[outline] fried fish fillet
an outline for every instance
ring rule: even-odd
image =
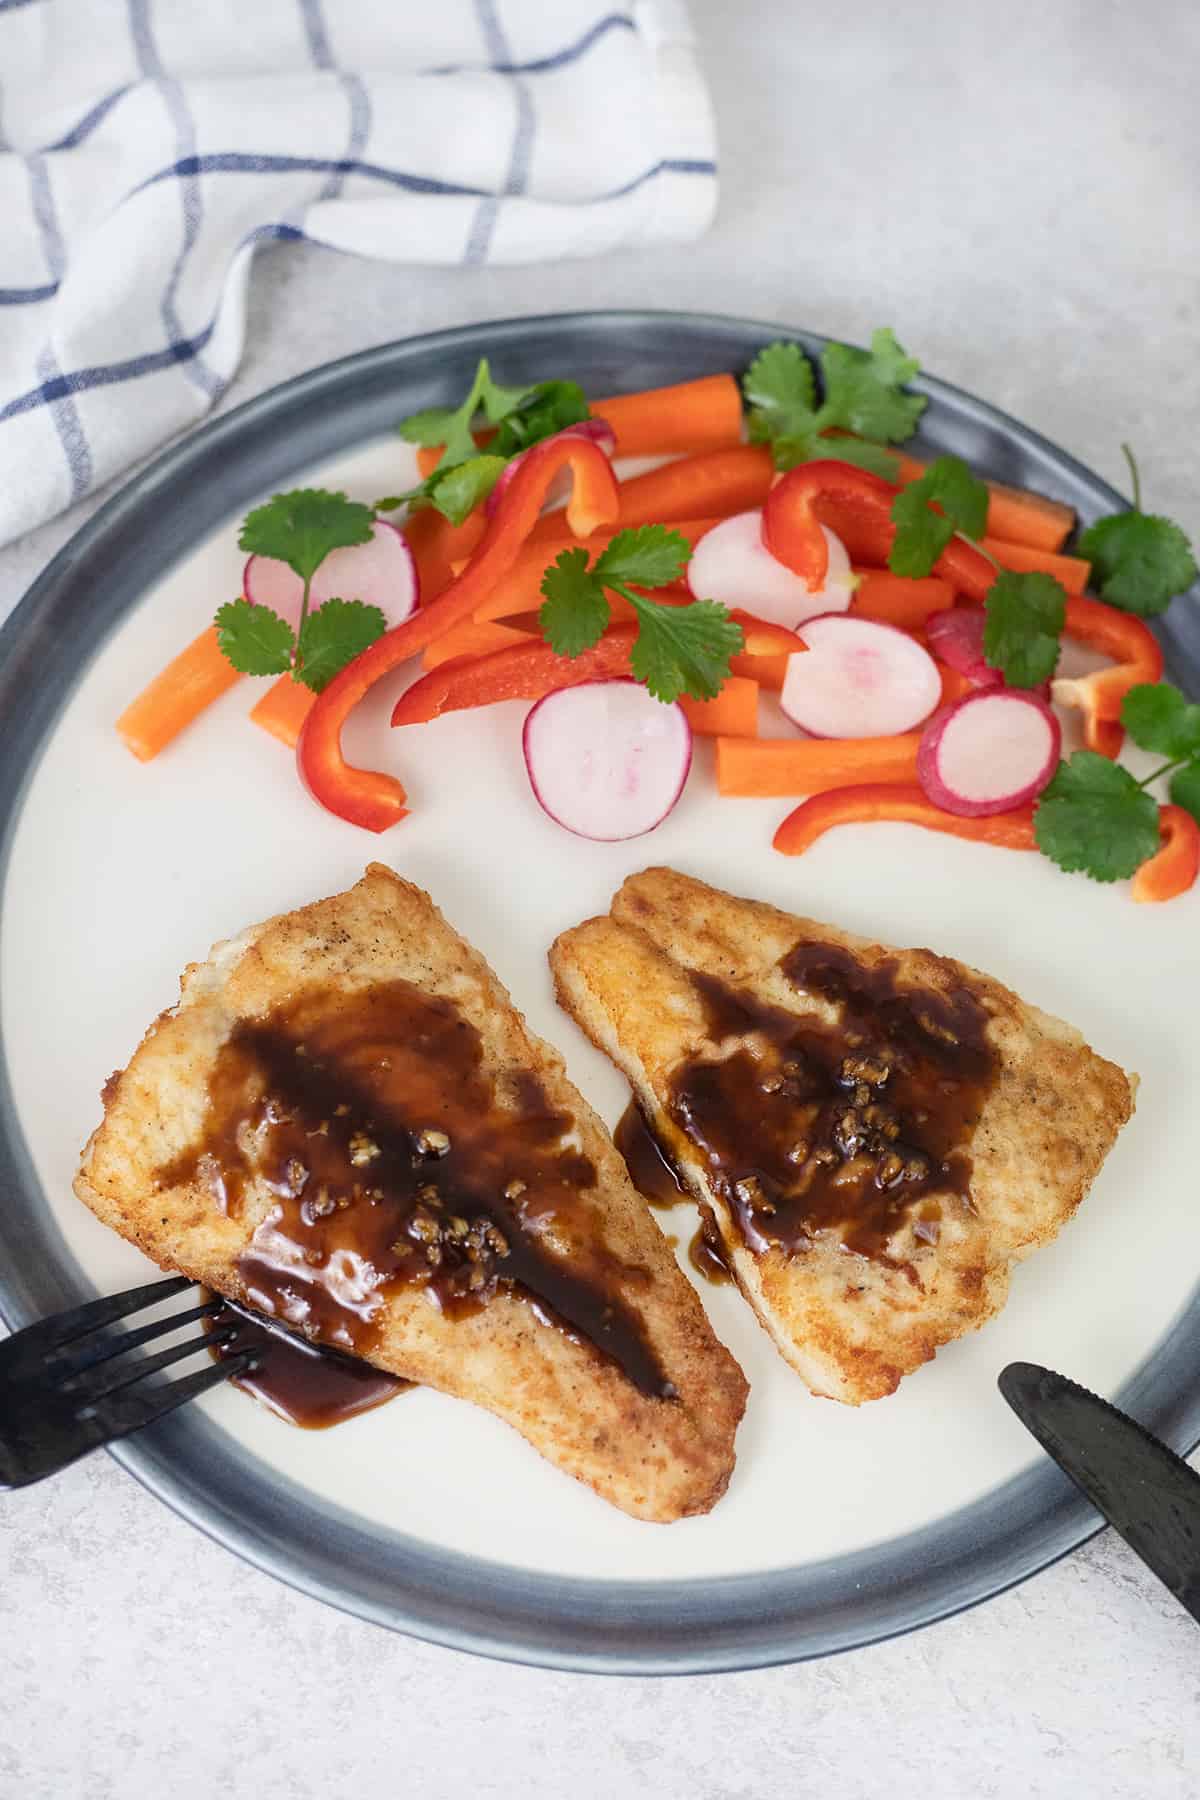
[[[155,1021],[127,1067],[106,1086],[104,1119],[86,1147],[75,1186],[79,1199],[162,1267],[179,1270],[237,1301],[276,1311],[318,1340],[350,1347],[384,1370],[478,1404],[509,1423],[551,1462],[633,1517],[664,1522],[711,1509],[727,1487],[748,1387],[643,1203],[601,1122],[568,1080],[558,1053],[531,1034],[487,962],[448,925],[427,894],[378,864],[351,890],[272,919],[223,944],[183,974],[180,1003]],[[388,1181],[408,1198],[397,1212]]]
[[[1004,1305],[1012,1265],[1052,1239],[1076,1210],[1133,1107],[1133,1084],[1120,1068],[1096,1055],[1072,1027],[1028,1005],[995,980],[924,949],[894,950],[660,868],[630,877],[616,895],[609,914],[562,933],[549,953],[560,1003],[629,1079],[644,1116],[695,1197],[712,1215],[735,1280],[782,1355],[815,1393],[855,1405],[888,1394],[941,1345],[981,1325]],[[907,1066],[894,1034],[903,1027],[937,1070],[955,1075],[947,1018],[977,1022],[976,1089],[950,1162],[891,1158],[902,1132],[920,1137],[922,1127],[875,1103],[888,1098],[887,1068],[871,1068],[870,1056],[881,1045],[899,1058],[892,1070],[893,1096]],[[795,1242],[775,1236],[772,1204],[758,1179],[764,1134],[782,1116],[811,1160],[811,1135],[834,1121],[817,1150],[835,1169],[803,1164],[832,1205],[840,1169],[878,1209],[883,1181],[898,1181],[874,1254],[857,1249],[855,1217],[802,1220],[807,1198],[800,1176],[787,1201],[802,1224]],[[832,1086],[825,1114],[786,1099],[791,1064],[778,1058],[793,1028]],[[704,1105],[734,1146],[721,1151],[695,1107]],[[720,1116],[721,1082],[748,1079],[753,1078]],[[856,1045],[845,1040],[851,1001],[858,1007]],[[873,990],[879,1001],[873,1017],[854,996]],[[919,1203],[903,1201],[909,1175],[918,1183]],[[713,994],[725,1004],[725,1020],[713,1014]],[[942,1167],[961,1176],[940,1185]],[[767,1035],[755,1030],[758,1007]]]

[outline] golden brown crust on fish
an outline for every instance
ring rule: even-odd
[[[184,973],[181,1002],[154,1022],[128,1066],[106,1086],[104,1119],[85,1151],[75,1191],[94,1212],[162,1267],[180,1271],[239,1301],[246,1298],[238,1261],[273,1201],[259,1178],[249,1184],[237,1216],[226,1216],[196,1178],[161,1187],[157,1177],[201,1138],[205,1123],[208,1080],[219,1051],[239,1022],[258,1020],[299,991],[332,983],[347,991],[402,979],[450,1000],[480,1033],[485,1069],[494,1077],[535,1074],[553,1108],[574,1118],[581,1147],[597,1171],[596,1186],[577,1197],[589,1231],[630,1275],[618,1298],[635,1315],[678,1399],[648,1396],[589,1344],[540,1322],[525,1296],[503,1284],[480,1310],[451,1318],[418,1286],[387,1289],[377,1339],[365,1354],[381,1368],[483,1406],[512,1425],[545,1457],[636,1518],[665,1521],[709,1510],[725,1490],[734,1463],[733,1440],[748,1391],[740,1369],[713,1335],[702,1306],[641,1199],[600,1120],[568,1081],[558,1052],[532,1035],[488,964],[450,927],[424,892],[376,863],[350,891],[277,917],[220,946]]]
[[[1011,1265],[1052,1239],[1077,1208],[1134,1104],[1131,1082],[1121,1069],[1093,1053],[1075,1029],[1027,1004],[995,980],[927,950],[893,950],[852,934],[727,894],[668,869],[650,869],[624,882],[609,914],[561,934],[549,955],[561,1004],[630,1079],[639,1104],[696,1196],[712,1208],[736,1281],[782,1354],[815,1392],[853,1404],[888,1394],[941,1345],[981,1325],[1005,1303]],[[970,1202],[946,1196],[937,1244],[923,1242],[907,1220],[889,1245],[889,1262],[852,1255],[829,1233],[798,1256],[773,1245],[759,1255],[749,1250],[700,1153],[668,1113],[672,1074],[688,1059],[716,1054],[694,970],[803,1018],[814,1006],[779,966],[798,943],[815,941],[847,951],[865,971],[894,962],[897,983],[946,995],[965,990],[984,1009],[996,1070],[971,1145]]]

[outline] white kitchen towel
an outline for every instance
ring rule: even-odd
[[[0,0],[0,542],[7,541],[82,496],[207,411],[229,382],[241,356],[249,265],[258,242],[300,238],[372,258],[449,265],[526,262],[695,237],[706,228],[717,200],[713,126],[682,0],[634,0],[621,11],[583,0]]]

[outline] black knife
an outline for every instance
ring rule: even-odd
[[[1034,1364],[1017,1362],[1008,1365],[997,1378],[1001,1393],[1028,1430],[1172,1594],[1200,1623],[1200,1477],[1180,1457],[1127,1414],[1060,1374]]]

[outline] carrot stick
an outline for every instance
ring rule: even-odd
[[[480,656],[509,646],[529,642],[531,634],[499,623],[466,621],[447,632],[427,646],[422,657],[422,666],[429,670],[460,656]]]
[[[1057,579],[1068,594],[1078,595],[1084,593],[1091,571],[1091,565],[1083,559],[1061,555],[986,536],[982,541],[982,546],[1003,568],[1021,572],[1040,571],[1048,573]]]
[[[989,499],[986,532],[1004,541],[1050,552],[1059,552],[1075,525],[1075,514],[1071,508],[1040,494],[988,481]],[[919,479],[927,467],[924,462],[900,453],[900,479],[906,485]]]
[[[707,516],[715,523],[718,519],[762,505],[775,473],[770,453],[765,447],[747,444],[681,458],[620,484],[618,521],[620,529],[648,523],[670,523]],[[564,529],[562,509],[546,513],[534,528],[531,543],[559,536]]]
[[[289,673],[279,677],[258,701],[249,714],[251,721],[265,730],[286,746],[294,749],[304,722],[316,699],[316,692],[293,679]]]
[[[478,508],[461,526],[456,526],[432,506],[419,508],[405,521],[403,532],[416,561],[420,605],[425,606],[440,595],[453,578],[453,564],[466,562],[482,538],[486,522]]]
[[[781,796],[818,793],[860,783],[915,783],[919,732],[891,736],[845,740],[821,739],[747,739],[728,735],[716,739],[716,769],[718,790],[724,795],[743,797]]]
[[[702,702],[686,695],[681,696],[679,703],[694,733],[707,736],[752,739],[757,735],[758,685],[752,680],[732,676],[725,681],[716,699]]]
[[[761,687],[777,692],[781,690],[785,679],[788,659],[787,654],[754,655],[743,653],[731,658],[731,670],[733,674],[755,681]]]
[[[242,677],[219,649],[216,627],[210,626],[168,664],[121,714],[115,727],[129,750],[141,761],[149,761],[216,699]]]
[[[562,515],[546,515],[559,521],[557,534],[542,534],[537,528],[522,548],[506,576],[496,583],[474,613],[475,622],[498,619],[540,608],[542,601],[540,586],[544,574],[562,551],[582,546],[592,555],[603,549],[621,527],[605,527],[584,541],[562,530]],[[676,520],[671,527],[693,544],[717,521],[710,518]],[[610,597],[616,615],[629,616],[629,609]],[[665,597],[660,590],[657,598]]]
[[[855,569],[861,583],[856,590],[850,608],[851,612],[908,630],[922,627],[933,613],[946,610],[953,606],[955,599],[954,587],[940,577],[908,578],[895,575],[887,571]]]
[[[978,684],[972,682],[966,675],[938,661],[936,665],[942,682],[941,705],[946,706],[971,693],[979,691]]]
[[[616,436],[615,456],[685,455],[733,447],[741,443],[743,417],[740,390],[733,375],[723,373],[686,382],[592,401],[590,411],[610,424]],[[421,479],[426,479],[439,464],[443,446],[421,447],[416,452]],[[476,444],[485,446],[491,431],[476,432]]]
[[[731,374],[719,374],[679,384],[596,400],[591,404],[592,413],[607,420],[616,434],[616,456],[700,453],[739,445],[742,431],[742,402],[737,382]]]

